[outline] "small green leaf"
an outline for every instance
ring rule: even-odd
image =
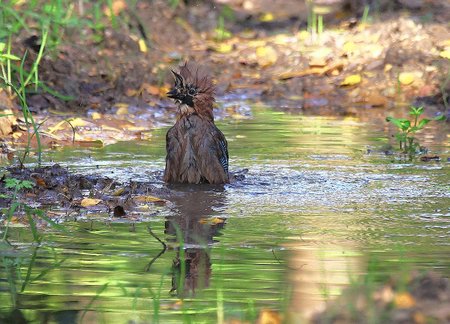
[[[408,129],[410,126],[410,121],[406,119],[400,118],[399,119],[392,117],[388,117],[385,119],[389,122],[390,122],[396,126],[400,129],[404,131]]]
[[[16,61],[22,59],[14,55],[10,54],[0,54],[0,57],[8,60],[14,60]]]
[[[432,119],[432,120],[439,121],[446,120],[446,118],[444,114],[437,116]]]
[[[19,185],[19,189],[20,189],[24,188],[29,189],[33,188],[34,184],[33,182],[26,180],[22,180],[24,181],[21,181]]]
[[[0,52],[1,52],[5,49],[6,45],[5,43],[1,42],[0,43]]]
[[[20,180],[19,180],[15,178],[6,178],[5,181],[5,188],[10,189],[15,188],[17,187]]]
[[[409,114],[415,116],[420,116],[424,111],[424,107],[422,106],[418,107],[412,106],[411,105]]]
[[[420,130],[421,129],[432,120],[428,119],[423,119],[421,120],[420,120],[417,126]]]

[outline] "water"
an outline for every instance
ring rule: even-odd
[[[353,281],[368,275],[377,283],[391,274],[413,269],[438,271],[445,276],[450,275],[450,217],[449,162],[408,164],[381,153],[367,154],[368,148],[375,152],[387,143],[384,121],[376,120],[362,122],[363,118],[342,118],[307,116],[276,111],[265,107],[254,107],[250,119],[224,120],[219,124],[229,141],[231,171],[238,172],[248,168],[245,180],[218,188],[192,186],[173,189],[172,208],[151,209],[132,219],[116,219],[103,215],[90,215],[66,224],[71,234],[46,229],[46,239],[40,246],[15,242],[32,242],[30,229],[18,227],[11,231],[15,250],[2,249],[3,263],[0,286],[1,314],[7,314],[14,308],[29,320],[44,323],[82,323],[174,322],[216,323],[222,319],[254,320],[262,309],[274,309],[289,314],[293,323],[323,307],[323,302],[336,296]],[[132,180],[149,181],[162,188],[161,176],[164,165],[164,137],[166,129],[153,132],[150,142],[120,143],[99,149],[64,149],[47,153],[48,158],[67,166],[75,172],[103,174],[122,181]],[[421,139],[423,144],[445,157],[450,149],[444,127],[430,129]],[[183,258],[187,260],[184,283],[179,281]],[[185,246],[184,250],[177,249],[181,238]],[[163,244],[150,234],[149,230],[160,239]]]

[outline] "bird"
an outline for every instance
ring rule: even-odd
[[[215,87],[211,79],[202,67],[192,62],[185,62],[177,72],[171,69],[174,79],[174,84],[166,95],[174,100],[178,107],[176,121],[166,134],[166,164],[163,178],[166,183],[179,183],[198,184],[202,183],[217,184],[224,184],[229,183],[228,161],[229,163],[228,144],[226,138],[214,123],[213,107],[215,100]]]

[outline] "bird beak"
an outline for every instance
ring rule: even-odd
[[[169,98],[176,99],[176,97],[177,91],[175,87],[173,88],[166,94]]]

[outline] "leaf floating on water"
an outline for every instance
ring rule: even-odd
[[[122,195],[125,190],[122,186],[121,188],[119,188],[112,193],[113,196],[118,196]]]
[[[360,83],[362,79],[361,76],[362,75],[356,74],[348,76],[341,82],[340,86],[352,86]]]
[[[83,207],[89,207],[97,205],[102,201],[101,199],[87,198],[83,198],[80,204]]]
[[[202,224],[208,224],[215,225],[224,223],[226,221],[222,218],[215,217],[213,218],[203,218],[199,220],[199,223]]]
[[[137,196],[132,199],[136,202],[145,203],[156,203],[165,204],[166,202],[166,200],[153,196],[149,195],[143,196]]]

